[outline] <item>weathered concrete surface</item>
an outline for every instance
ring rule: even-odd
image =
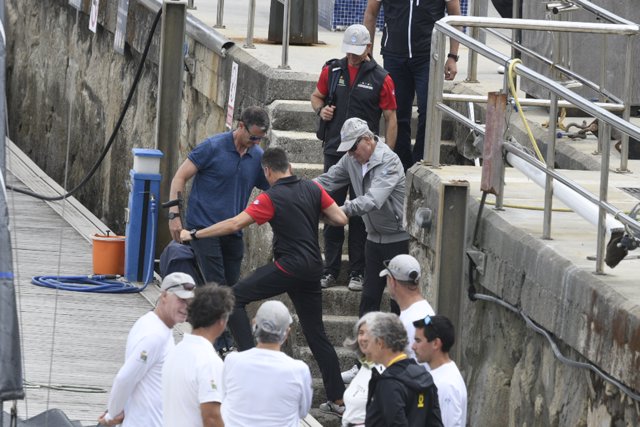
[[[554,215],[554,241],[543,241],[531,225],[533,220],[541,228],[542,212],[523,214],[510,209],[504,212],[495,211],[486,206],[483,214],[479,237],[480,248],[486,257],[485,273],[478,275],[477,291],[497,297],[515,306],[550,333],[566,357],[583,362],[591,362],[629,387],[640,391],[640,294],[627,288],[637,288],[637,261],[624,261],[620,270],[608,271],[606,276],[592,275],[593,263],[586,262],[584,253],[595,253],[593,228],[573,214]],[[592,373],[562,364],[553,357],[547,340],[529,329],[521,317],[494,303],[480,301],[472,302],[464,296],[461,305],[462,336],[457,340],[463,355],[458,364],[462,367],[469,391],[469,412],[472,425],[637,425],[640,414],[639,405]],[[472,182],[472,188],[479,188],[479,169],[460,167],[436,169],[417,166],[410,170],[406,218],[414,240],[411,252],[420,258],[425,270],[433,272],[433,261],[436,257],[435,232],[426,232],[413,224],[413,213],[418,206],[429,206],[435,209],[434,218],[438,218],[437,203],[441,184],[457,177]],[[469,248],[479,206],[476,189],[469,199],[466,242]],[[507,180],[510,194],[532,194],[526,204],[540,195],[522,184],[525,180]],[[575,244],[586,247],[579,251],[567,243],[565,233],[585,236]],[[436,293],[432,278],[426,276],[423,285],[428,296]],[[467,290],[469,280],[468,275],[462,285]],[[435,310],[446,312],[449,307],[439,307]],[[613,181],[611,186],[627,185]],[[583,176],[589,172],[572,172]],[[634,178],[615,176],[620,180]],[[462,229],[460,235],[446,238],[462,238]]]

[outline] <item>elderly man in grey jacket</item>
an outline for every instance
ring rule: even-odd
[[[341,208],[347,216],[362,216],[367,230],[367,239],[365,247],[365,277],[359,310],[360,317],[369,311],[379,311],[386,278],[379,277],[379,272],[386,267],[382,263],[399,254],[408,253],[409,236],[403,227],[403,210],[405,194],[405,176],[402,163],[397,155],[369,129],[365,121],[358,118],[352,118],[345,121],[341,130],[341,142],[338,148],[339,152],[349,152],[338,163],[316,179],[327,191],[334,191],[344,186],[351,185],[357,197],[344,203]],[[397,304],[391,301],[391,310],[397,314],[399,310]]]

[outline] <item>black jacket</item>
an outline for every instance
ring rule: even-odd
[[[412,359],[404,359],[389,366],[383,373],[379,374],[374,370],[369,385],[369,394],[366,411],[365,427],[417,426],[443,427],[438,398],[437,389],[430,374],[423,366],[419,365]]]
[[[384,11],[384,22],[383,35],[381,43],[381,54],[410,58],[430,55],[431,37],[435,22],[444,17],[446,5],[444,0],[382,0],[382,7]]]
[[[349,76],[347,58],[345,57],[330,64],[329,79],[333,77],[330,69],[338,66],[342,69],[334,96],[333,103],[336,107],[333,119],[326,124],[326,131],[324,143],[324,154],[343,156],[344,153],[337,153],[337,149],[341,141],[340,132],[343,124],[348,118],[357,117],[366,121],[370,130],[377,135],[379,131],[379,125],[382,112],[379,106],[380,96],[384,80],[389,73],[372,60],[361,63],[353,85],[349,80]]]

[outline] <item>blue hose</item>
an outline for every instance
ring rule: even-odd
[[[30,282],[35,285],[60,290],[82,292],[109,293],[137,293],[142,291],[149,285],[146,283],[141,287],[136,286],[128,282],[121,280],[116,280],[121,277],[117,275],[78,275],[76,276],[34,276]]]

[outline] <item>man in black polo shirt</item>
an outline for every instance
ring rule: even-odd
[[[323,266],[318,240],[318,225],[321,215],[330,225],[345,226],[348,218],[320,185],[312,181],[294,176],[285,152],[279,148],[269,148],[263,153],[262,162],[265,175],[271,188],[257,197],[253,203],[237,216],[199,230],[182,230],[180,236],[182,241],[231,234],[255,222],[259,224],[270,222],[274,234],[273,245],[274,261],[257,269],[254,273],[233,286],[236,303],[234,311],[229,320],[230,327],[240,350],[245,350],[254,346],[252,331],[245,308],[250,302],[263,300],[286,292],[292,301],[310,348],[320,367],[328,400],[337,413],[344,410],[342,399],[344,391],[337,354],[326,336],[322,318],[322,296],[320,281]]]

